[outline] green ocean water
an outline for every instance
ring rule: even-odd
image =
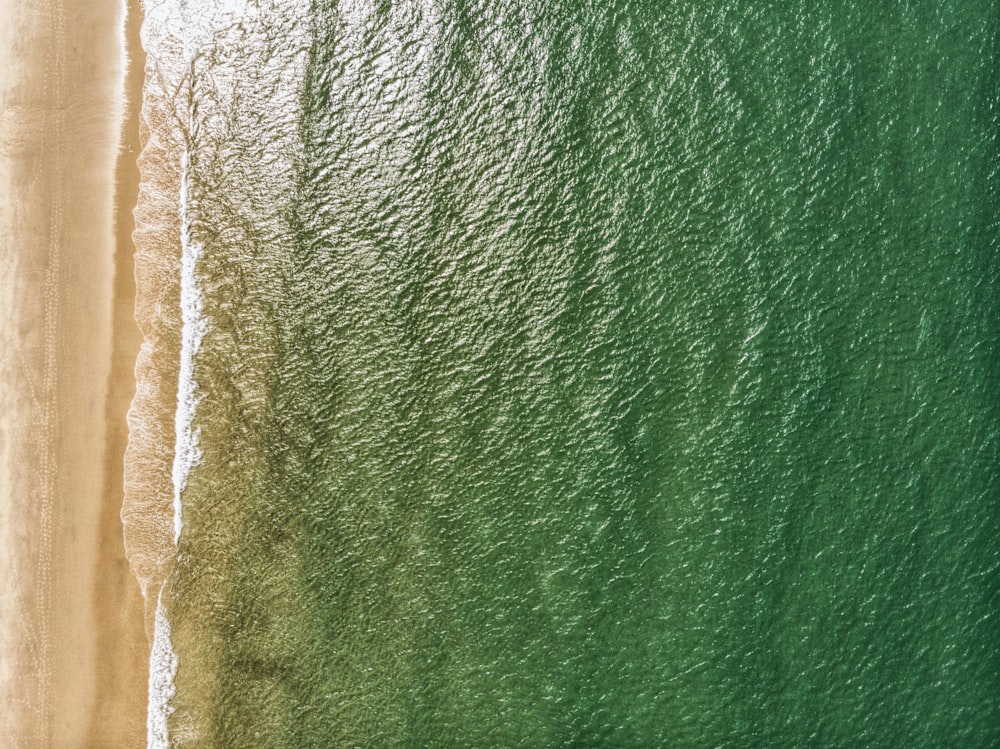
[[[182,492],[184,525],[167,603],[179,665],[171,724],[175,747],[1000,747],[1000,119],[1000,5],[985,0],[893,3],[605,2],[326,2],[296,17],[260,11],[203,44],[190,73],[187,229],[203,249],[196,268],[207,331],[194,357],[200,458]],[[296,59],[302,85],[281,88]]]

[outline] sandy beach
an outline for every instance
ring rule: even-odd
[[[121,537],[122,461],[127,436],[125,414],[135,388],[133,369],[140,336],[133,321],[134,291],[131,235],[137,176],[133,160],[140,144],[133,111],[126,117],[123,88],[127,88],[129,108],[139,105],[141,59],[125,79],[122,40],[123,9],[116,0],[65,0],[20,2],[1,0],[0,45],[0,381],[0,725],[6,747],[143,747],[148,653],[140,589],[129,569]],[[128,19],[132,44],[137,44],[137,17]]]

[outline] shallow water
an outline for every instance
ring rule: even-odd
[[[187,266],[181,392],[174,467],[182,528],[165,600],[178,662],[169,726],[176,746],[993,746],[1000,742],[1000,655],[996,644],[1000,406],[998,398],[998,11],[991,2],[912,3],[882,11],[837,2],[821,10],[729,3],[404,3],[222,4],[218,11],[147,20],[147,37],[176,32],[179,143],[186,160],[177,200]]]

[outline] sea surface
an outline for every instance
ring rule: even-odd
[[[611,0],[148,1],[144,32],[147,66],[140,256],[158,267],[139,302],[150,320],[132,431],[171,458],[131,467],[131,554],[147,567],[156,614],[149,746],[235,748],[430,747],[1000,747],[1000,7],[994,0],[876,3]],[[169,518],[136,534],[141,512]]]

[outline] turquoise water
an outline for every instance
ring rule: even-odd
[[[872,9],[859,4],[507,1],[495,3],[317,3],[294,12],[260,9],[198,40],[189,80],[186,215],[207,331],[193,358],[199,460],[182,493],[184,524],[167,602],[179,664],[171,725],[174,745],[217,747],[923,747],[1000,745],[999,549],[1000,449],[1000,72],[1000,7],[992,2],[905,2]]]

